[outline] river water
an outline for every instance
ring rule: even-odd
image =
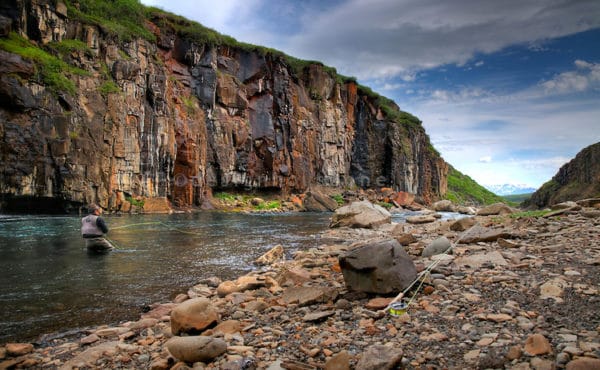
[[[214,212],[204,212],[191,214],[116,216],[104,217],[111,230],[108,236],[119,248],[107,254],[87,254],[80,236],[80,217],[30,216],[0,216],[0,343],[21,340],[36,340],[41,334],[61,332],[98,324],[137,319],[145,306],[155,302],[166,302],[205,278],[216,276],[224,280],[233,279],[254,268],[252,261],[276,245],[281,243],[289,255],[295,250],[316,247],[320,244],[318,234],[327,227],[331,215],[324,213],[249,214]]]
[[[283,245],[289,258],[294,251],[316,247],[324,243],[318,235],[328,227],[331,214],[324,213],[249,214],[216,212],[203,212],[190,214],[108,216],[104,217],[111,230],[108,235],[117,247],[115,251],[100,255],[87,253],[80,235],[80,218],[52,216],[16,216],[0,215],[0,344],[9,341],[35,341],[43,334],[62,333],[99,324],[115,324],[122,321],[138,319],[144,307],[156,302],[166,302],[206,278],[215,276],[224,280],[233,279],[255,268],[252,261],[279,243]],[[405,217],[415,212],[393,215],[393,222],[404,222]],[[443,218],[454,218],[457,214],[443,214]]]

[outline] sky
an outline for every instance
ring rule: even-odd
[[[335,68],[342,75],[356,77],[359,83],[395,101],[402,109],[420,118],[434,146],[447,162],[482,185],[521,184],[537,188],[554,176],[560,167],[589,145],[600,142],[600,0],[590,0],[324,0],[141,0],[145,3],[186,17],[240,41],[277,49],[297,58],[320,61]]]

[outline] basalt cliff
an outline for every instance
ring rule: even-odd
[[[91,10],[103,1],[10,0],[0,3],[0,209],[8,211],[26,207],[28,211],[70,210],[92,201],[112,210],[124,195],[149,200],[161,199],[178,208],[199,205],[215,191],[242,189],[274,191],[286,194],[305,192],[315,186],[345,189],[386,187],[415,194],[426,203],[441,197],[446,193],[448,166],[433,148],[420,121],[391,102],[320,63],[300,61],[277,51],[239,43],[177,16],[130,1],[114,2],[115,22],[104,24]],[[140,21],[119,29],[118,17],[136,15]],[[117,4],[129,4],[133,9],[118,9]]]
[[[571,200],[582,200],[588,198],[600,198],[600,143],[596,143],[583,149],[570,161],[561,167],[555,176],[549,181],[545,183],[542,187],[532,194],[531,198],[524,203],[524,206],[539,208],[547,207],[559,203]]]

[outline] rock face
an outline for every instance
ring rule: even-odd
[[[21,37],[48,51],[52,45],[60,45],[51,51],[70,68],[63,71],[73,86],[69,88],[53,85],[37,76],[33,62],[13,53],[0,51],[0,189],[3,210],[14,210],[27,199],[32,199],[30,212],[43,208],[67,210],[93,201],[110,210],[117,207],[119,192],[146,199],[160,197],[179,207],[200,205],[212,191],[239,188],[275,190],[282,192],[303,192],[313,185],[330,187],[357,186],[365,188],[385,186],[418,195],[421,199],[434,200],[446,192],[448,166],[431,147],[428,137],[417,119],[394,108],[390,114],[390,102],[383,108],[381,98],[363,89],[350,79],[342,79],[319,63],[307,63],[298,70],[284,54],[239,46],[204,44],[174,26],[183,21],[155,10],[143,24],[154,34],[156,41],[138,38],[122,42],[98,25],[84,23],[70,14],[74,10],[61,1],[38,1],[12,0],[10,6],[0,6],[0,14],[14,32],[0,37]],[[81,45],[73,48],[67,41],[78,40]]]
[[[352,250],[339,258],[339,262],[344,278],[345,284],[349,290],[371,293],[386,294],[403,291],[415,279],[417,274],[415,266],[412,260],[403,248],[395,239],[374,243],[367,244]]]
[[[600,143],[596,143],[585,148],[577,154],[575,158],[561,167],[556,175],[533,194],[529,200],[524,203],[524,205],[540,208],[570,200],[578,200],[589,198],[600,197]]]

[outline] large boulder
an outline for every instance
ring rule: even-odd
[[[516,210],[503,203],[495,203],[493,204],[485,207],[481,209],[477,212],[477,215],[481,216],[498,215],[506,215],[510,214],[515,213]]]
[[[171,330],[174,335],[178,335],[182,333],[194,334],[198,333],[207,328],[216,324],[219,319],[219,315],[217,310],[211,303],[209,299],[200,297],[188,300],[182,303],[173,309],[171,313]]]
[[[453,203],[449,200],[441,200],[432,204],[432,209],[439,212],[453,212],[455,211],[455,207]]]
[[[189,336],[187,337],[173,337],[166,342],[166,346],[170,353],[176,358],[186,363],[205,362],[210,362],[217,357],[224,353],[227,349],[227,343],[221,339],[207,336]]]
[[[347,288],[354,291],[381,294],[387,294],[401,291],[408,287],[417,276],[417,272],[414,263],[398,241],[391,239],[378,242],[366,244],[354,249],[339,257],[339,262]]]
[[[333,211],[337,209],[338,205],[337,201],[330,197],[319,192],[315,191],[311,191],[306,193],[303,202],[303,206],[306,211],[318,212],[322,212]]]
[[[337,227],[366,228],[374,228],[377,226],[387,223],[391,223],[391,215],[387,210],[382,207],[365,200],[365,201],[354,202],[349,205],[337,209],[332,217],[330,225],[331,228]]]

